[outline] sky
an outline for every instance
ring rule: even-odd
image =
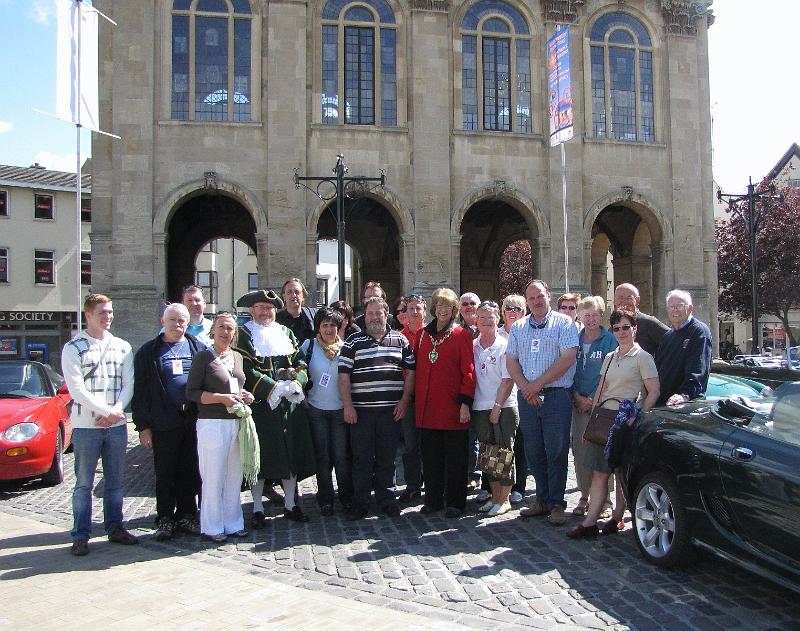
[[[749,175],[757,182],[776,164],[793,142],[800,142],[800,83],[797,78],[800,56],[795,39],[799,37],[800,7],[798,0],[715,0],[712,7],[716,20],[709,32],[709,50],[714,178],[724,192],[745,193]],[[75,127],[33,112],[34,108],[50,112],[55,110],[55,0],[0,0],[0,59],[6,69],[3,80],[7,85],[0,108],[0,164],[27,166],[37,162],[48,168],[75,172]],[[90,155],[90,133],[84,130],[81,141],[82,155]]]

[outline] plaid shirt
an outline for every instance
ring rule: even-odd
[[[71,415],[74,427],[95,428],[95,418],[105,416],[114,411],[122,412],[129,403],[133,393],[133,354],[129,343],[110,334],[103,341],[93,338],[83,331],[64,346],[62,353],[62,371],[70,393],[75,402]],[[107,348],[101,364],[97,365],[105,347]],[[97,368],[90,377],[86,378],[96,365]]]
[[[537,323],[531,314],[515,322],[510,332],[506,354],[515,357],[519,362],[526,380],[532,381],[546,372],[559,357],[562,351],[579,347],[578,332],[573,320],[565,315],[550,310],[543,320]],[[544,387],[571,387],[576,368],[574,363],[564,375]]]

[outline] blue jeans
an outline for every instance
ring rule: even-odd
[[[356,509],[365,510],[369,508],[370,492],[374,487],[376,504],[382,509],[397,502],[393,490],[395,468],[394,460],[401,432],[400,422],[394,421],[392,409],[376,411],[357,408],[357,422],[350,426],[351,445],[353,454],[352,470],[354,491],[353,504]]]
[[[72,498],[74,525],[71,534],[73,540],[87,540],[91,537],[92,523],[92,494],[98,461],[102,459],[102,466],[104,482],[103,500],[105,533],[110,534],[117,528],[122,526],[123,481],[127,444],[127,424],[123,424],[107,429],[73,428],[72,441],[74,448],[74,464],[76,480]]]
[[[343,409],[333,410],[318,409],[309,404],[306,410],[309,421],[312,439],[316,455],[317,471],[316,475],[318,488],[317,501],[320,506],[332,505],[334,501],[334,489],[331,471],[335,470],[340,503],[345,506],[352,502],[353,491],[352,474],[349,450],[349,427],[344,421]]]
[[[520,394],[519,399],[520,426],[523,434],[525,453],[529,469],[535,479],[537,499],[550,508],[559,505],[566,507],[564,499],[567,475],[572,403],[569,389],[562,388],[543,393],[544,403],[540,406],[531,406]]]

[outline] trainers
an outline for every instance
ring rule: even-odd
[[[523,508],[520,512],[520,514],[523,518],[527,518],[540,516],[549,515],[551,511],[547,507],[544,503],[539,500],[535,500],[533,504],[527,508]]]
[[[202,534],[199,522],[196,517],[190,517],[186,516],[177,521],[176,526],[176,530],[187,534],[196,535]]]
[[[111,542],[126,545],[133,545],[138,544],[138,538],[120,526],[118,526],[113,532],[108,535],[108,540]]]
[[[488,513],[492,509],[494,505],[490,498],[489,500],[484,503],[477,509],[479,513]]]
[[[160,519],[155,533],[155,541],[165,541],[170,539],[174,536],[176,528],[176,523],[173,519],[166,517]]]
[[[564,507],[558,504],[552,508],[548,517],[548,520],[551,525],[559,526],[565,524],[566,518]]]
[[[511,505],[516,505],[524,501],[524,497],[521,493],[517,491],[513,491],[510,495],[509,501]]]
[[[505,502],[501,504],[494,504],[488,512],[488,516],[492,517],[504,514],[511,510],[511,505],[509,502]]]
[[[88,540],[74,540],[72,544],[70,552],[74,556],[84,556],[89,554]]]
[[[476,502],[481,503],[486,502],[487,500],[491,498],[491,493],[489,491],[481,489],[478,493],[476,497]]]

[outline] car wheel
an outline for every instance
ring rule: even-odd
[[[644,477],[636,487],[633,513],[634,529],[636,536],[636,543],[645,559],[656,565],[664,567],[672,567],[689,563],[694,559],[694,551],[691,544],[687,517],[676,486],[669,477],[662,473],[651,473]]]
[[[63,480],[64,475],[63,464],[63,440],[61,428],[59,426],[57,433],[55,452],[51,466],[47,473],[42,477],[43,483],[47,486],[54,486],[60,484]]]

